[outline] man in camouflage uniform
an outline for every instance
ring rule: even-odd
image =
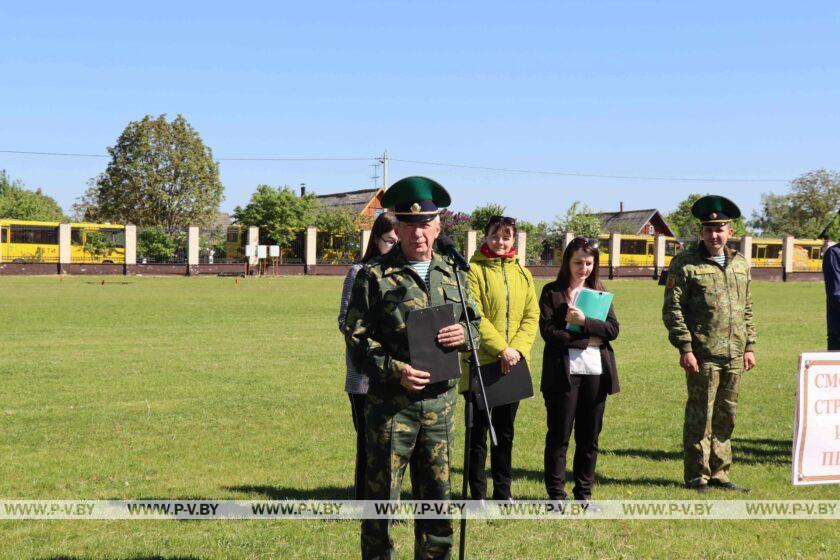
[[[451,260],[433,252],[433,244],[440,232],[439,208],[450,205],[449,194],[437,183],[424,177],[409,177],[395,183],[383,196],[383,205],[393,209],[398,219],[397,232],[400,242],[388,253],[373,260],[359,271],[348,306],[346,321],[346,340],[355,366],[371,379],[365,405],[367,469],[365,499],[370,500],[399,500],[405,466],[411,464],[412,498],[422,500],[448,500],[450,496],[450,462],[453,446],[457,380],[429,383],[429,372],[417,370],[411,366],[405,320],[411,311],[451,303],[454,310],[453,324],[438,331],[437,342],[446,347],[467,350],[465,331],[468,321],[477,334],[480,316],[473,302],[468,300],[469,317],[464,317]],[[415,520],[415,558],[450,558],[453,530],[451,520]],[[368,519],[362,521],[361,547],[363,559],[394,558],[393,541],[390,535],[390,520]],[[468,295],[466,275],[459,272],[462,285]]]
[[[756,341],[751,298],[749,264],[742,255],[725,245],[732,234],[730,221],[740,216],[740,211],[735,204],[724,197],[709,195],[698,200],[692,208],[692,214],[701,221],[701,243],[677,255],[670,265],[663,307],[663,321],[669,332],[669,340],[681,352],[680,365],[686,372],[688,395],[685,409],[684,432],[684,480],[687,487],[704,493],[710,486],[744,492],[748,489],[737,486],[730,480],[729,472],[732,461],[731,442],[741,374],[755,366],[753,347]]]

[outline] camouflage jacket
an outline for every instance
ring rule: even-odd
[[[463,312],[451,261],[435,252],[430,265],[428,289],[410,265],[398,244],[388,253],[371,261],[358,272],[346,313],[345,336],[352,361],[358,370],[370,377],[370,392],[397,391],[409,392],[399,384],[405,364],[410,363],[406,323],[409,311],[453,303],[454,320],[466,327],[466,319]],[[475,343],[479,344],[478,328],[481,317],[471,296],[466,276],[463,272],[459,272],[461,284],[468,299],[467,309]],[[457,379],[446,383],[444,390],[454,386]],[[469,351],[467,342],[458,350]],[[423,398],[423,392],[410,394]]]
[[[722,267],[712,260],[702,241],[697,247],[686,250],[675,257],[670,265],[663,307],[663,321],[669,332],[669,341],[682,352],[692,351],[702,359],[730,359],[741,356],[747,351],[753,351],[756,338],[752,307],[749,264],[741,254],[726,248],[726,266]]]

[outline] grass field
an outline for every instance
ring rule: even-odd
[[[213,278],[109,278],[106,286],[89,277],[0,277],[0,498],[56,499],[203,498],[208,499],[351,498],[354,437],[344,382],[343,342],[335,326],[341,278],[323,277],[240,280]],[[611,282],[622,332],[615,346],[623,392],[608,399],[595,498],[693,499],[697,496],[682,488],[681,438],[685,382],[660,320],[661,288],[649,281]],[[816,521],[551,521],[471,521],[468,550],[471,558],[840,558],[840,522]],[[358,558],[359,525],[351,521],[6,521],[0,522],[0,558]],[[757,369],[744,376],[735,439],[734,481],[753,488],[750,499],[840,499],[837,486],[793,487],[788,480],[798,352],[825,348],[824,294],[822,284],[755,283],[754,298],[759,337]],[[542,467],[545,410],[539,397],[521,405],[514,451],[514,496],[543,500]],[[400,559],[412,557],[411,523],[394,527]],[[459,430],[453,484],[460,491],[463,430]],[[543,342],[536,342],[532,369],[538,379]],[[705,495],[712,500],[734,497],[717,491]]]

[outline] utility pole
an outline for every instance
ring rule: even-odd
[[[386,189],[388,188],[388,166],[389,156],[387,150],[385,150],[382,157],[379,160],[383,167],[383,188]]]
[[[370,178],[372,183],[373,187],[376,188],[377,180],[381,177],[378,173],[379,168],[380,164],[378,163],[376,164],[372,164],[369,166],[373,168],[373,173]]]

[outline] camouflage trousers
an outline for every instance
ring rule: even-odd
[[[456,391],[454,387],[436,396],[413,402],[404,395],[385,397],[369,392],[365,404],[365,414],[367,431],[366,446],[367,458],[365,499],[370,500],[399,500],[405,468],[410,465],[412,497],[417,500],[448,500],[450,496],[450,456],[453,450]],[[453,534],[452,520],[415,520],[414,530],[415,536],[414,559],[449,559],[452,546]],[[361,532],[362,559],[394,559],[393,539],[390,534],[391,520],[367,519],[362,521]]]
[[[703,361],[700,365],[700,373],[686,373],[688,396],[685,409],[684,432],[684,481],[690,485],[714,479],[724,482],[729,482],[729,472],[732,462],[731,440],[736,412],[740,379],[743,371],[743,357],[739,356],[731,361]]]

